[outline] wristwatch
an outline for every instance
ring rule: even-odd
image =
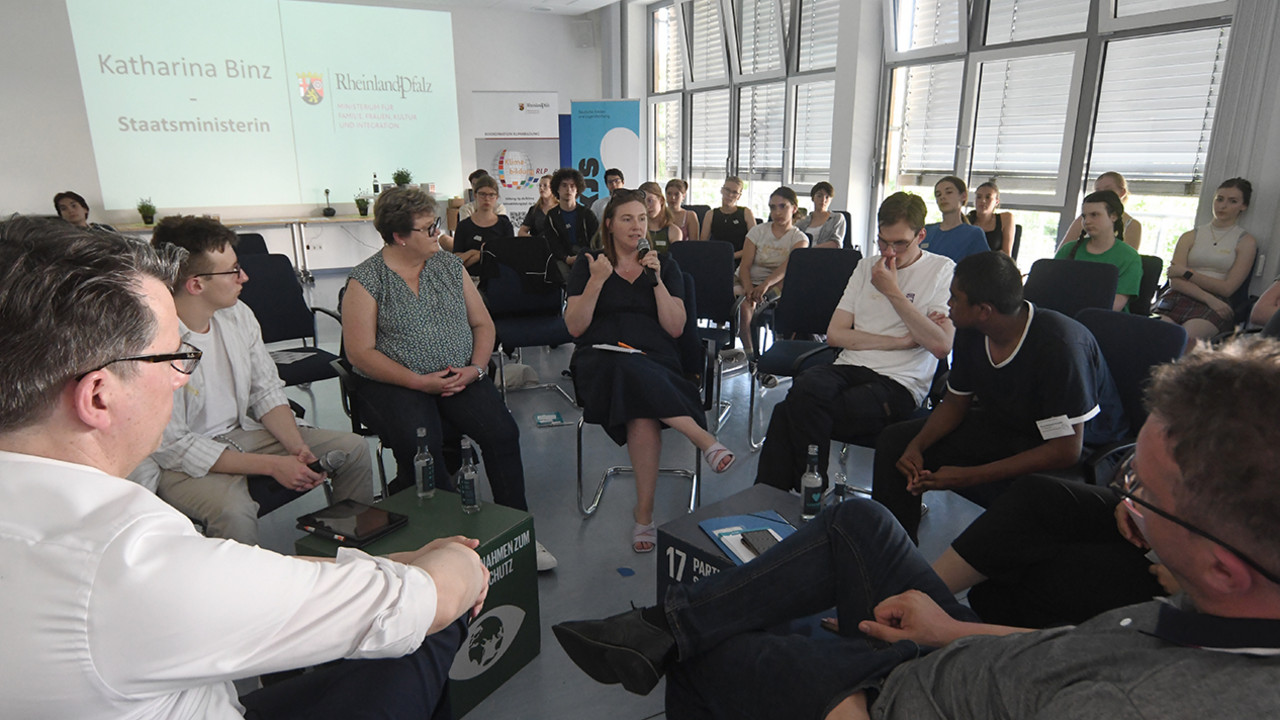
[[[483,366],[477,365],[470,366],[474,368],[478,371],[477,381],[482,380],[487,376],[487,370]]]
[[[1193,271],[1189,270],[1188,270],[1183,273],[1182,278],[1186,280],[1190,280],[1191,279],[1193,275]]]

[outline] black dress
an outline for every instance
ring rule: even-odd
[[[577,346],[571,364],[577,398],[587,422],[601,425],[618,445],[626,444],[626,422],[633,419],[690,416],[705,428],[705,415],[698,396],[698,387],[682,373],[678,343],[662,328],[658,318],[654,288],[643,274],[631,284],[614,272],[604,283],[596,304],[591,325],[576,342]],[[661,278],[672,296],[683,298],[683,277],[675,261],[662,257]],[[586,257],[573,266],[567,288],[570,297],[582,294],[590,276],[589,265]],[[621,342],[641,350],[645,354],[626,354],[592,348],[597,344],[617,345]]]
[[[995,226],[993,230],[989,231],[984,231],[990,250],[995,251],[999,251],[1003,250],[1003,228],[1001,214],[998,212],[994,214],[995,220]],[[976,225],[977,221],[976,211],[969,211],[968,216],[970,223]]]

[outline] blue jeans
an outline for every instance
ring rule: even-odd
[[[427,636],[418,650],[400,658],[345,660],[261,689],[239,698],[246,708],[246,720],[310,720],[376,718],[383,720],[398,718],[421,720],[446,720],[452,716],[448,699],[448,673],[456,654],[468,632],[465,620],[459,620],[439,632]]]
[[[452,482],[445,470],[442,419],[459,432],[470,437],[480,449],[495,503],[527,512],[518,425],[503,402],[500,394],[490,379],[473,382],[456,395],[445,397],[425,393],[360,377],[357,381],[357,394],[362,417],[392,451],[397,463],[397,478],[393,491],[413,486],[413,458],[417,451],[416,428],[426,427],[428,446],[435,464],[437,487],[453,490]]]
[[[849,694],[884,677],[899,664],[929,651],[907,640],[890,645],[863,636],[856,627],[860,621],[873,618],[875,606],[884,599],[914,588],[928,594],[953,618],[976,622],[976,614],[957,602],[889,512],[870,500],[851,500],[826,510],[776,547],[746,565],[724,571],[694,585],[676,585],[668,590],[665,606],[680,658],[668,675],[666,709],[669,720],[701,718],[795,718],[819,720]],[[827,636],[778,635],[764,630],[782,622],[818,613],[835,605],[841,632]]]

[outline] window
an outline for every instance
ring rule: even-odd
[[[739,58],[741,74],[746,75],[769,72],[780,72],[783,68],[783,48],[781,22],[781,12],[778,0],[736,0],[735,9],[738,14]]]
[[[681,100],[677,96],[675,99],[651,103],[652,111],[651,125],[653,141],[653,177],[659,178],[681,177]]]
[[[1137,182],[1174,183],[1165,192],[1182,193],[1183,185],[1201,180],[1216,105],[1229,30],[1224,27],[1183,33],[1113,41],[1108,44],[1089,166],[1090,180],[1109,169],[1121,172],[1131,184]]]
[[[919,176],[951,174],[955,169],[956,141],[963,82],[964,62],[957,61],[897,68],[893,73],[892,79],[894,103],[889,126],[888,182],[895,190],[902,186],[928,185],[933,183]]]
[[[795,107],[792,182],[807,184],[829,179],[834,107],[835,81],[830,80],[797,85],[795,95]]]
[[[886,50],[891,57],[896,58],[918,51],[941,51],[964,50],[966,37],[962,30],[962,24],[965,14],[960,8],[968,6],[964,0],[892,0],[893,12],[886,19],[890,24],[889,32],[894,41],[887,44]]]
[[[652,28],[653,34],[653,80],[652,89],[654,93],[662,93],[682,89],[684,85],[683,68],[684,64],[683,49],[680,39],[677,15],[674,7],[665,7],[654,11]]]
[[[738,173],[744,180],[767,180],[782,182],[782,162],[784,149],[785,83],[772,84],[747,86],[739,90]]]
[[[835,67],[837,54],[840,0],[802,0],[800,11],[799,48],[798,70],[802,72]]]
[[[719,182],[726,174],[729,158],[730,90],[720,89],[692,94],[692,119],[690,143],[690,176],[696,178],[708,178]]]
[[[691,45],[690,49],[692,76],[694,82],[717,80],[726,78],[724,33],[722,32],[718,0],[694,0],[687,6],[689,10]]]
[[[979,62],[978,103],[973,133],[970,177],[976,179],[999,177],[1002,197],[1014,192],[1059,196],[1059,177],[1062,173],[1062,160],[1068,137],[1068,121],[1074,118],[1069,113],[1076,56],[1071,52]]]
[[[989,5],[986,44],[990,45],[1049,37],[1073,33],[1081,33],[1086,30],[1090,8],[1090,0],[991,0]]]
[[[1124,17],[1168,10],[1187,8],[1204,5],[1222,4],[1216,0],[1115,0],[1115,17]]]

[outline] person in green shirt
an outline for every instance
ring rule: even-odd
[[[1121,222],[1124,212],[1124,207],[1118,195],[1109,189],[1092,193],[1085,197],[1082,206],[1084,235],[1078,240],[1064,244],[1055,255],[1055,259],[1070,259],[1111,264],[1117,267],[1119,273],[1113,310],[1128,312],[1127,306],[1130,298],[1138,294],[1142,277],[1142,267],[1139,253],[1123,241],[1123,227]]]

